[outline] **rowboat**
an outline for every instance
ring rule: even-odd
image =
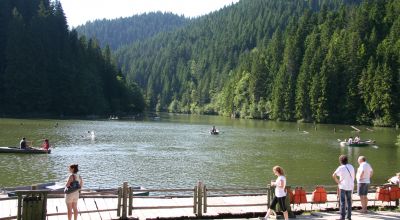
[[[371,140],[368,140],[364,141],[360,141],[356,143],[352,142],[354,143],[350,144],[347,142],[343,142],[345,141],[340,142],[341,147],[342,146],[357,147],[364,147],[369,146],[375,144],[375,141]]]
[[[65,187],[64,185],[60,185],[55,182],[47,182],[49,183],[44,183],[36,185],[35,184],[35,189],[38,190],[47,190],[52,191],[63,192],[63,191]],[[30,186],[24,186],[10,187],[2,189],[3,193],[3,194],[7,194],[10,197],[12,197],[16,196],[16,192],[14,191],[21,190],[31,190],[32,188],[32,186],[28,185]]]
[[[212,131],[211,129],[210,134],[213,135],[218,135],[219,133],[219,131],[218,130]]]
[[[51,150],[46,150],[34,148],[25,149],[21,149],[16,147],[0,147],[0,153],[14,153],[31,154],[50,154],[51,152]]]

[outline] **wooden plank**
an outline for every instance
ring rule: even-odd
[[[88,211],[85,203],[83,199],[81,197],[78,201],[77,206],[80,218],[83,219],[91,220],[91,218],[89,214],[87,213],[81,213],[81,211]]]
[[[92,211],[90,210],[98,211],[96,205],[94,201],[96,201],[92,198],[87,198],[83,199],[83,200],[86,206],[87,210]],[[89,214],[91,218],[91,220],[101,220],[101,217],[99,213],[97,212],[93,213],[89,213]]]
[[[111,219],[111,214],[110,216],[109,211],[103,212],[101,212],[101,210],[105,210],[108,209],[105,203],[104,199],[100,198],[96,198],[94,201],[95,204],[97,209],[98,210],[100,211],[99,214],[102,220],[103,219]]]

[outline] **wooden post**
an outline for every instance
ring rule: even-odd
[[[270,184],[268,184],[267,187],[267,204],[268,208],[270,207],[272,199],[272,189]]]
[[[196,212],[197,217],[202,217],[202,213],[203,209],[202,211],[203,190],[203,183],[200,181],[199,180],[197,187],[197,214]]]
[[[193,213],[196,214],[197,212],[197,186],[195,186],[194,188],[194,192],[193,199],[194,197],[193,208]]]
[[[121,207],[122,193],[122,189],[120,186],[118,189],[118,198],[117,211],[117,215],[118,217],[121,216]]]
[[[18,193],[17,192],[18,199],[18,203],[17,216],[17,220],[21,220],[22,218],[22,194]]]
[[[203,213],[207,213],[207,189],[205,183],[203,186],[203,197],[204,195],[203,204]]]
[[[128,189],[128,183],[126,182],[123,183],[122,196],[122,214],[121,218],[123,219],[127,219],[127,199],[128,195],[127,197]]]
[[[290,186],[286,186],[286,193],[287,191],[286,196],[285,205],[288,212],[288,216],[291,218],[296,218],[295,214],[292,212],[291,208],[290,199],[290,195],[289,190],[290,192],[291,188]]]
[[[132,187],[129,187],[128,190],[129,202],[128,211],[128,215],[130,216],[132,215],[133,205],[133,192]]]

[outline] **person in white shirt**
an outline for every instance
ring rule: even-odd
[[[357,191],[360,198],[362,208],[361,211],[363,213],[367,213],[368,197],[367,198],[369,185],[370,184],[370,180],[373,174],[373,170],[369,163],[366,162],[366,158],[363,156],[359,156],[358,160],[359,166],[356,177],[357,177]]]
[[[348,144],[353,144],[353,140],[352,137],[349,137],[348,142],[347,140]]]
[[[395,173],[397,174],[389,179],[388,178],[388,182],[391,184],[398,185],[400,184],[400,171],[399,173]]]
[[[340,165],[335,171],[332,175],[333,178],[338,185],[340,198],[340,208],[341,220],[344,220],[346,215],[346,205],[347,207],[347,219],[351,220],[352,200],[352,193],[354,188],[354,184],[355,174],[354,167],[350,164],[348,164],[348,159],[346,155],[341,155],[339,158]]]
[[[283,212],[284,218],[286,220],[288,220],[288,213],[287,209],[285,205],[286,195],[285,186],[286,188],[286,178],[284,174],[284,170],[280,166],[276,166],[274,167],[273,168],[273,172],[277,177],[276,181],[275,182],[271,182],[271,186],[275,186],[275,195],[271,204],[271,205],[263,219],[268,219],[269,215],[270,215],[272,210],[275,210],[276,205],[278,202]]]

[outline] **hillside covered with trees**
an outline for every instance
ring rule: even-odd
[[[391,126],[399,121],[400,17],[400,1],[394,0],[259,0],[241,0],[240,2],[192,21],[183,28],[167,33],[160,33],[152,38],[123,47],[116,52],[118,62],[127,80],[137,82],[144,92],[146,102],[150,108],[160,111],[230,115],[246,118],[256,118],[291,121],[297,120],[322,123],[358,123]]]
[[[59,116],[112,114],[120,112],[128,113],[142,111],[144,107],[144,101],[140,90],[134,82],[127,83],[124,77],[116,67],[111,56],[111,50],[107,47],[102,51],[97,41],[83,37],[78,38],[77,32],[69,30],[61,4],[57,1],[41,0],[0,0],[0,115],[54,115]]]
[[[141,41],[154,36],[161,32],[166,32],[173,31],[184,26],[189,23],[190,19],[170,13],[153,12],[151,13],[147,13],[126,18],[97,20],[88,22],[84,25],[79,26],[75,29],[80,36],[84,36],[92,38],[96,38],[102,47],[109,45],[113,51],[114,50],[124,45],[133,43],[139,41]]]

